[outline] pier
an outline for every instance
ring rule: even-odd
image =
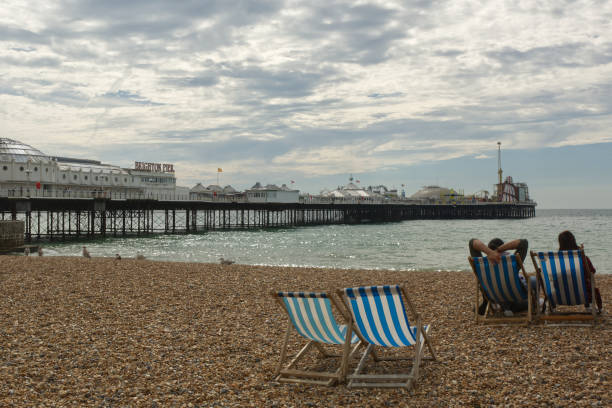
[[[20,220],[24,222],[24,242],[43,240],[58,240],[137,236],[152,234],[181,234],[217,230],[252,229],[338,224],[355,224],[369,222],[396,222],[408,220],[441,219],[521,219],[535,216],[535,203],[511,203],[431,204],[386,203],[376,204],[300,203],[279,203],[213,202],[186,200],[117,200],[94,198],[72,199],[50,198],[14,198],[0,197],[0,220]]]

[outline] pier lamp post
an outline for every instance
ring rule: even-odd
[[[498,195],[498,201],[502,201],[502,178],[501,157],[501,142],[497,141],[498,149],[498,174],[499,178],[498,191],[497,197]]]
[[[29,196],[30,182],[31,181],[30,178],[31,171],[30,166],[30,162],[28,159],[27,165],[25,170],[27,182],[25,183],[26,187],[25,195]],[[23,191],[21,195],[24,196],[24,192]]]

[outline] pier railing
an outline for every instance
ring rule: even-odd
[[[192,201],[215,202],[248,202],[245,193],[226,194],[219,192],[210,192],[206,194],[202,194],[156,192],[149,192],[145,193],[137,191],[115,191],[96,189],[89,190],[79,189],[48,190],[38,189],[16,188],[12,189],[0,189],[0,197],[17,198],[48,198],[71,199],[85,199],[89,198],[115,200],[147,200],[170,201]],[[381,204],[387,202],[407,202],[407,200],[399,198],[392,199],[374,196],[370,197],[325,197],[309,195],[301,195],[298,202],[316,204],[342,203],[353,204]]]
[[[232,194],[221,194],[206,196],[184,193],[149,192],[145,193],[133,191],[101,191],[100,189],[88,190],[74,189],[52,190],[16,188],[14,189],[0,189],[0,198],[27,199],[34,198],[75,199],[133,200],[180,201],[209,202],[214,203],[244,203],[249,202],[245,194],[240,193]],[[380,196],[360,197],[331,197],[312,195],[301,195],[298,202],[304,204],[349,204],[372,205],[388,204],[417,205],[488,205],[492,203],[510,205],[514,203],[502,203],[459,197],[455,199],[419,200],[396,196],[384,197]],[[532,201],[519,204],[536,205]]]
[[[132,191],[108,191],[94,190],[68,189],[62,190],[22,189],[4,189],[0,191],[0,197],[15,198],[46,198],[69,199],[88,199],[131,200],[190,200],[189,193],[156,193],[154,192],[144,193]]]

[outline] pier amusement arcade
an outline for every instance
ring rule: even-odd
[[[0,138],[0,196],[13,197],[97,198],[112,197],[123,198],[153,198],[174,196],[178,193],[188,196],[188,189],[177,187],[173,164],[135,162],[134,169],[124,168],[94,160],[52,156],[48,155],[33,147],[12,139]]]

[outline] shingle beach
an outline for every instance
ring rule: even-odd
[[[598,274],[597,279],[604,301],[604,322],[596,327],[482,327],[473,322],[474,281],[470,272],[403,272],[158,262],[128,259],[45,257],[2,256],[0,260],[0,406],[207,406],[296,406],[440,406],[612,406],[612,333],[608,314],[612,297],[612,275]],[[268,294],[270,290],[325,290],[351,286],[407,282],[409,295],[426,323],[432,324],[431,336],[440,361],[425,363],[415,393],[394,389],[349,389],[344,385],[328,387],[276,383],[273,375],[286,327],[286,316]],[[355,368],[356,357],[348,371]]]

